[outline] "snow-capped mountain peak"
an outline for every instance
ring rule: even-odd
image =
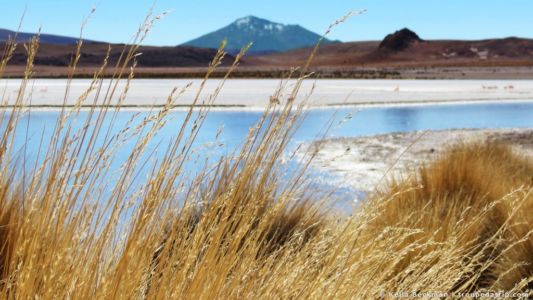
[[[272,22],[270,21],[253,16],[249,16],[238,19],[229,26],[232,25],[240,29],[247,30],[255,30],[259,31],[263,30],[268,31],[283,31],[286,25],[279,23]]]
[[[217,48],[222,40],[227,39],[227,50],[236,52],[244,46],[251,42],[253,43],[250,53],[258,53],[286,51],[297,48],[313,46],[319,41],[320,36],[298,25],[287,25],[271,21],[250,15],[236,20],[227,26],[188,42],[183,45],[186,45],[207,48]]]

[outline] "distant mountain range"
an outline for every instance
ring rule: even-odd
[[[175,67],[203,67],[208,65],[216,54],[216,50],[199,48],[187,46],[164,47],[150,46],[141,46],[138,51],[143,54],[138,57],[138,67],[170,68]],[[64,67],[68,66],[75,50],[75,46],[79,39],[74,37],[46,34],[39,34],[40,46],[34,61],[34,64],[38,66],[57,67]],[[87,67],[100,66],[105,59],[108,48],[108,43],[100,42],[84,39],[84,46],[82,47],[79,65],[83,67]],[[26,51],[21,43],[27,43],[36,33],[22,33],[4,29],[0,29],[0,49],[11,38],[17,37],[18,46],[11,59],[8,65],[25,65],[27,55]],[[111,44],[112,49],[108,60],[111,65],[115,64],[118,60],[125,45],[121,44]],[[234,59],[231,55],[227,55],[221,64],[227,65]]]
[[[79,39],[77,38],[57,35],[47,34],[41,34],[39,38],[42,44],[65,45],[72,45],[76,44]],[[10,38],[14,38],[17,34],[17,42],[20,43],[28,42],[36,33],[29,33],[19,32],[18,34],[14,31],[4,29],[0,29],[0,43],[6,43]],[[89,40],[84,40],[84,42],[96,42]]]
[[[315,45],[319,40],[321,36],[298,25],[286,25],[273,22],[253,16],[248,16],[243,18],[238,19],[229,25],[217,30],[185,43],[182,45],[204,48],[218,48],[222,40],[227,39],[227,44],[226,48],[233,53],[237,52],[248,43],[253,42],[253,45],[249,51],[251,54],[281,52],[299,48],[309,47]],[[325,39],[323,43],[331,43],[331,41]]]
[[[533,40],[515,37],[472,41],[452,40],[425,40],[411,30],[405,28],[388,35],[381,41],[348,42],[344,43],[327,41],[319,50],[311,66],[339,73],[335,76],[341,77],[352,76],[342,73],[344,69],[371,68],[375,69],[398,68],[465,67],[533,66]],[[249,72],[255,72],[263,77],[278,76],[290,67],[303,65],[320,36],[297,25],[284,25],[251,16],[242,18],[219,30],[179,46],[171,47],[143,46],[139,49],[138,66],[142,68],[151,68],[152,74],[176,74],[181,76],[184,71],[175,68],[189,67],[194,68],[206,67],[215,55],[217,46],[225,38],[229,39],[227,47],[231,53],[223,60],[223,65],[229,65],[233,59],[232,51],[236,51],[249,42],[254,41],[251,55],[244,57],[241,65]],[[64,67],[68,65],[75,49],[76,38],[55,35],[41,34],[41,44],[35,60],[35,65],[46,67],[47,72],[55,74],[50,67]],[[81,67],[91,68],[100,66],[104,60],[108,45],[103,43],[86,40],[79,62]],[[26,64],[27,53],[20,44],[9,63],[13,66],[22,66]],[[109,61],[111,65],[117,62],[124,44],[112,44]],[[0,49],[7,39],[16,35],[13,31],[0,29]],[[18,42],[26,42],[34,35],[30,33],[19,33],[17,38]]]

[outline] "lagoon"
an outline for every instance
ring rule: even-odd
[[[325,128],[326,124],[333,119],[333,125],[326,137],[357,137],[396,132],[404,132],[426,130],[461,129],[466,128],[533,128],[533,101],[527,101],[490,103],[413,105],[382,107],[353,107],[347,108],[311,109],[306,111],[302,125],[295,134],[293,143],[302,142],[306,143],[322,137],[321,133]],[[221,150],[226,153],[238,147],[243,141],[250,128],[254,126],[261,116],[262,110],[212,110],[208,115],[197,139],[197,145],[215,142],[217,132],[221,131],[218,140]],[[51,133],[60,111],[48,110],[35,110],[24,116],[21,121],[16,144],[20,146],[25,142],[27,133],[27,148],[32,149],[36,148],[41,141],[41,135],[44,134],[43,143],[46,143],[47,136]],[[186,112],[178,110],[171,113],[169,120],[154,140],[163,145],[175,135],[181,124]],[[111,131],[119,131],[135,114],[139,120],[150,112],[125,110],[118,113],[117,122]],[[84,120],[86,112],[82,111],[78,119]]]
[[[294,149],[299,145],[306,144],[318,139],[329,137],[358,137],[397,132],[410,132],[414,131],[473,128],[533,128],[533,101],[461,104],[406,105],[383,107],[361,107],[318,109],[305,110],[305,120],[295,134],[289,148]],[[187,169],[191,176],[204,166],[206,158],[213,164],[221,155],[229,155],[242,144],[251,127],[260,119],[262,112],[253,110],[216,110],[209,113],[193,147],[194,153],[199,164],[191,164]],[[28,164],[42,158],[44,145],[48,145],[52,131],[60,112],[52,110],[33,110],[22,117],[15,139],[14,148],[17,154],[23,153]],[[181,110],[172,111],[168,121],[149,145],[146,158],[156,162],[178,131],[186,112]],[[118,113],[116,123],[110,130],[115,133],[124,128],[135,115],[137,122],[150,113],[146,111],[125,110]],[[111,167],[118,169],[133,147],[133,140],[125,143],[116,153],[116,160]],[[326,135],[322,133],[328,121],[332,121],[332,126]],[[88,112],[82,111],[77,119],[84,120]],[[327,174],[313,170],[314,174],[327,177]],[[74,121],[75,127],[80,125]],[[148,175],[147,170],[143,178]]]

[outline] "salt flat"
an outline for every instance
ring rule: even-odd
[[[297,101],[300,101],[313,90],[309,103],[314,106],[370,104],[389,104],[475,101],[533,99],[533,80],[346,80],[325,80],[309,80],[304,82]],[[163,105],[173,88],[180,90],[190,84],[192,85],[177,99],[177,105],[188,105],[192,103],[201,81],[197,79],[135,79],[131,83],[124,105],[133,106]],[[233,79],[227,81],[214,104],[223,106],[265,107],[271,96],[279,86],[281,81],[277,79]],[[34,79],[29,84],[32,90],[31,104],[35,106],[57,106],[63,103],[67,79]],[[20,85],[21,79],[0,79],[0,92],[4,97],[4,103],[14,104]],[[72,105],[82,93],[88,89],[91,81],[87,79],[77,79],[72,81],[67,104]],[[199,104],[221,84],[221,79],[212,79],[207,82]],[[110,85],[110,80],[103,80],[101,93],[105,93]],[[92,91],[86,104],[91,104],[97,91]],[[121,92],[125,85],[125,81],[119,83],[117,91]],[[120,93],[116,93],[112,104],[116,104]],[[286,85],[289,90],[294,84],[293,80]]]
[[[341,186],[348,186],[360,191],[371,192],[376,188],[383,188],[391,178],[400,178],[409,170],[416,170],[420,165],[436,158],[452,145],[462,142],[502,142],[513,147],[516,151],[528,155],[533,155],[533,129],[528,128],[514,129],[457,129],[433,131],[405,132],[398,132],[372,136],[349,138],[336,138],[317,141],[309,144],[306,150],[316,151],[316,156],[312,163],[313,166],[321,170],[330,172],[338,177],[334,184]]]

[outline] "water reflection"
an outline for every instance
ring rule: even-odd
[[[394,124],[395,128],[395,131],[410,131],[418,127],[418,110],[411,107],[399,107],[397,108],[392,108],[384,109],[383,114],[383,122],[387,124]]]

